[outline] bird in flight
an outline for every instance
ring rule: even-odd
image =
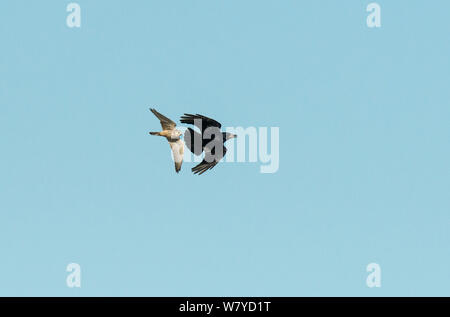
[[[191,124],[197,127],[201,132],[201,134],[190,128],[187,129],[184,135],[184,139],[189,150],[196,155],[200,155],[204,152],[205,156],[202,162],[192,168],[192,173],[200,175],[216,166],[221,159],[225,156],[227,150],[224,144],[227,140],[237,137],[237,135],[225,132],[221,132],[221,124],[215,120],[199,114],[191,115],[193,114],[184,114],[181,118],[180,123]]]
[[[154,109],[150,108],[151,112],[159,119],[162,127],[162,132],[148,132],[152,135],[155,135],[165,137],[169,143],[172,151],[175,164],[175,169],[177,173],[180,171],[183,160],[184,148],[184,142],[179,137],[183,134],[179,130],[175,129],[176,123],[171,120],[158,112]]]

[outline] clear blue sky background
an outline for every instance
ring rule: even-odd
[[[449,1],[378,1],[382,7],[382,29],[369,29],[366,25],[366,1],[259,1],[78,1],[82,10],[82,29],[69,29],[66,25],[66,1],[20,1],[3,1],[0,5],[0,295],[106,296],[111,295],[157,296],[330,296],[450,295],[450,168],[450,88]],[[259,174],[259,163],[225,163],[198,178],[189,172],[194,163],[186,163],[179,175],[174,173],[167,142],[147,134],[160,126],[148,109],[152,105],[176,121],[185,112],[196,112],[215,117],[226,126],[280,126],[280,168],[277,174]],[[65,267],[73,261],[82,266],[82,289],[67,288]],[[382,288],[370,289],[365,285],[367,263],[380,263],[382,271]]]

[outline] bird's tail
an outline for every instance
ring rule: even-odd
[[[160,132],[148,132],[152,135],[156,135],[159,136],[160,134]]]

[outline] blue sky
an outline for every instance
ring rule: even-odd
[[[450,158],[449,135],[450,26],[448,1],[378,1],[382,10],[382,28],[368,29],[366,7],[371,1],[180,1],[80,1],[82,22],[80,30],[66,27],[66,1],[17,1],[0,3],[0,149],[0,295],[53,296],[389,296],[449,296]],[[280,127],[280,168],[276,174],[260,174],[259,163],[226,163],[199,177],[189,173],[195,163],[185,163],[179,175],[174,173],[167,142],[147,134],[160,126],[148,109],[151,105],[176,121],[184,112],[208,115],[228,126]],[[65,267],[72,262],[82,265],[82,288],[67,288]],[[372,262],[381,264],[382,288],[366,287],[366,265]]]

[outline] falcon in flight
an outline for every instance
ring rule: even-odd
[[[227,150],[224,144],[228,139],[236,138],[237,135],[220,131],[221,124],[215,120],[199,114],[194,115],[190,114],[185,114],[181,118],[180,123],[191,124],[197,127],[201,132],[201,134],[190,128],[187,129],[184,135],[184,139],[189,150],[196,155],[200,155],[204,152],[205,156],[202,162],[196,166],[192,168],[192,173],[200,175],[212,168],[226,155]]]
[[[158,112],[154,109],[150,108],[151,112],[159,119],[162,127],[162,132],[148,132],[152,135],[155,135],[165,137],[169,143],[172,151],[175,164],[175,169],[177,173],[180,171],[183,160],[184,148],[184,142],[179,137],[183,134],[179,130],[175,129],[176,123],[171,120]]]

